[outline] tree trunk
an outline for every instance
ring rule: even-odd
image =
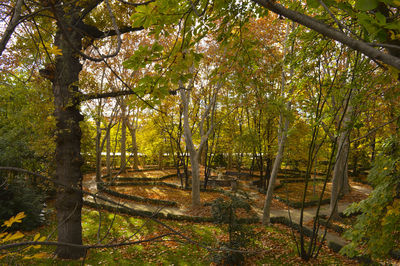
[[[263,209],[263,213],[262,224],[270,224],[270,211],[272,199],[273,194],[277,177],[278,171],[280,168],[283,156],[284,148],[286,141],[289,124],[289,120],[286,116],[285,118],[283,113],[281,113],[281,121],[284,119],[284,125],[281,124],[283,128],[282,128],[279,140],[279,145],[275,160],[273,166],[269,183],[267,191],[264,205]],[[290,111],[290,105],[288,102],[288,108]]]
[[[163,152],[162,148],[159,149],[158,164],[158,169],[161,170],[163,169]]]
[[[370,165],[372,166],[374,162],[375,158],[375,154],[376,142],[376,133],[373,133],[371,141],[371,152]]]
[[[265,199],[263,210],[263,214],[262,223],[270,225],[270,211],[272,199],[273,194],[277,177],[281,164],[289,126],[289,120],[287,116],[284,111],[281,111],[280,116],[280,123],[278,133],[278,149],[275,160],[273,166],[269,183]],[[282,96],[285,90],[286,80],[284,68],[283,67],[282,72],[281,86]],[[286,58],[287,50],[287,43],[289,32],[289,22],[286,27],[284,51],[284,55]],[[289,99],[286,105],[287,112],[291,111],[291,103]],[[292,72],[290,76],[292,78]],[[293,51],[293,44],[292,49]]]
[[[111,135],[111,129],[108,129],[108,131],[106,137],[106,160],[107,176],[110,177],[111,177]]]
[[[351,119],[351,114],[353,113],[353,109],[351,103],[351,95],[349,95],[348,103],[343,119],[341,127],[342,131],[339,136],[338,143],[338,149],[335,163],[333,172],[332,185],[331,197],[330,204],[330,211],[333,219],[338,218],[339,215],[338,210],[338,200],[340,195],[343,194],[344,195],[350,193],[350,186],[348,180],[348,157],[350,146],[350,142],[349,138],[351,129],[350,127]]]
[[[83,163],[83,159],[80,153],[81,137],[82,133],[79,124],[83,119],[79,109],[79,93],[77,85],[79,80],[79,76],[82,66],[76,53],[59,30],[55,37],[55,45],[62,50],[62,54],[56,57],[55,64],[55,73],[53,83],[53,87],[57,133],[56,134],[56,149],[55,153],[56,167],[56,180],[65,186],[57,188],[56,205],[58,228],[58,242],[82,245],[82,239],[81,212],[82,206],[82,192],[65,187],[72,187],[78,189],[82,189],[82,178],[81,167]],[[77,259],[84,256],[85,250],[79,247],[61,246],[57,246],[56,253],[59,258],[70,259]],[[76,47],[77,49],[81,49],[81,35],[71,31],[68,37]]]
[[[191,130],[190,130],[188,109],[189,99],[188,91],[181,90],[181,98],[183,105],[183,114],[184,124],[183,122],[185,140],[187,149],[189,152],[191,164],[192,172],[192,207],[200,207],[200,183],[199,176],[200,178],[198,156],[201,151],[196,151],[195,147],[193,143]]]
[[[199,160],[199,156],[198,152],[194,152],[194,153],[191,152],[191,158],[192,178],[192,205],[193,207],[197,207],[201,205],[200,198],[200,175]]]
[[[121,129],[120,148],[120,154],[121,152],[120,161],[120,171],[121,173],[125,173],[126,171],[126,162],[127,164],[126,157],[126,118],[127,120],[126,113],[126,107],[123,99],[122,98],[120,105],[121,103],[121,120],[122,118]]]
[[[101,139],[101,102],[100,100],[99,105],[97,108],[98,109],[96,121],[96,184],[100,182],[101,182],[101,149],[100,145]]]
[[[133,168],[134,170],[138,170],[139,163],[138,154],[138,148],[137,143],[136,132],[137,130],[135,125],[129,124],[128,123],[128,128],[130,132],[132,141],[133,162]]]
[[[340,194],[348,194],[350,190],[348,182],[348,155],[350,143],[349,142],[348,131],[342,132],[339,138],[338,145],[338,152],[336,156],[336,160],[333,172],[332,187],[330,205],[330,211],[334,219],[339,216],[337,202]]]

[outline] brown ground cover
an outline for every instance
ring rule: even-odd
[[[113,189],[118,192],[129,195],[141,196],[142,197],[156,199],[174,201],[183,207],[187,206],[191,204],[191,190],[184,190],[180,189],[161,186],[143,185],[144,186],[118,187],[114,187]],[[211,202],[216,199],[220,197],[227,199],[226,196],[218,192],[201,192],[201,199],[203,203],[207,202]]]

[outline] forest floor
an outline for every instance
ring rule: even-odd
[[[162,207],[162,209],[156,204],[148,204],[140,203],[130,200],[122,200],[114,196],[107,196],[112,199],[116,200],[135,210],[143,210],[151,212],[161,212],[167,214],[196,216],[211,217],[211,208],[209,203],[219,197],[226,199],[229,198],[224,194],[212,191],[205,191],[201,193],[202,206],[193,210],[191,206],[191,191],[178,188],[166,187],[148,183],[141,186],[137,185],[133,186],[116,186],[112,189],[122,194],[140,196],[146,198],[174,201],[179,205],[176,207]],[[247,215],[258,216],[261,220],[262,214],[262,208],[264,203],[265,197],[252,182],[258,179],[257,177],[247,177],[243,179],[239,179],[238,191],[246,192],[250,200],[252,209],[251,213],[238,216],[245,217]],[[351,181],[351,193],[340,199],[338,206],[339,212],[342,212],[351,204],[366,198],[371,191],[371,187],[365,184]],[[272,202],[271,213],[271,217],[286,217],[299,225],[301,215],[301,209],[290,207],[280,199],[274,198]],[[281,198],[295,202],[300,202],[304,189],[304,183],[287,183],[281,186],[276,189],[276,195]],[[118,182],[122,183],[125,178],[153,178],[156,180],[161,177],[176,173],[176,169],[169,169],[165,170],[153,170],[133,172],[129,171],[123,174],[118,174]],[[323,186],[323,182],[310,182],[308,187],[306,200],[313,201],[317,200],[321,191]],[[303,226],[312,230],[313,220],[316,214],[317,206],[304,208],[303,215]],[[329,230],[326,234],[326,243],[334,242],[340,245],[345,245],[346,241],[342,238],[340,234],[333,230]],[[84,185],[91,193],[97,193],[94,175],[86,175],[84,179]],[[176,177],[171,177],[162,181],[169,184],[181,185],[181,181]],[[320,215],[329,215],[329,203],[322,205],[319,211]],[[330,183],[328,183],[323,199],[330,199]],[[219,187],[219,189],[226,191],[230,191],[232,187]],[[324,230],[320,230],[320,234],[324,234]]]
[[[44,246],[39,249],[28,249],[27,255],[37,254],[40,250],[44,257],[33,261],[39,265],[216,265],[216,261],[225,253],[220,250],[229,239],[228,226],[207,222],[182,221],[163,219],[152,219],[106,211],[98,212],[99,208],[83,207],[82,214],[83,240],[85,244],[110,243],[143,240],[165,234],[171,234],[158,241],[145,242],[138,245],[131,245],[115,248],[90,249],[84,261],[66,261],[55,259],[53,255],[54,247]],[[177,202],[175,207],[151,204],[124,199],[104,193],[99,193],[100,195],[136,210],[141,210],[154,213],[159,212],[185,217],[211,217],[210,203],[220,197],[227,199],[231,187],[222,187],[217,190],[201,192],[202,207],[195,209],[191,208],[191,191],[178,188],[180,181],[175,177],[164,178],[161,184],[159,178],[176,173],[174,169],[131,172],[118,176],[118,183],[123,183],[126,177],[128,183],[137,178],[147,178],[145,182],[135,181],[138,185],[108,186],[112,190],[126,195],[139,196],[145,198]],[[270,226],[260,226],[260,222],[245,225],[250,234],[250,240],[246,249],[244,265],[361,265],[358,261],[344,257],[323,245],[318,257],[304,262],[298,255],[294,237],[299,238],[299,234],[288,226],[277,223]],[[251,213],[240,212],[239,217],[261,216],[265,196],[251,183],[257,179],[252,177],[239,181],[238,191],[246,192],[252,207]],[[24,232],[26,240],[30,240],[39,233],[43,236],[48,236],[48,241],[56,241],[57,226],[54,207],[54,202],[48,202],[47,224],[31,232]],[[339,201],[339,211],[344,210],[351,203],[366,198],[371,189],[368,185],[351,182],[352,189],[350,194]],[[288,208],[293,222],[298,223],[300,215],[299,208],[288,207],[281,199],[273,198],[271,217],[288,217]],[[282,198],[288,196],[296,202],[304,188],[304,183],[292,183],[277,188],[276,193]],[[9,265],[25,265],[32,264],[32,260],[26,260],[13,256],[0,258],[0,264]],[[98,193],[94,174],[84,175],[83,186],[87,192]],[[311,229],[316,207],[312,206],[304,209],[303,225]],[[332,241],[341,244],[345,243],[340,234],[329,228],[327,235],[327,242]],[[309,198],[313,200],[321,187],[321,183],[309,184]],[[321,214],[327,214],[329,205],[325,204],[321,207]],[[179,232],[195,242],[188,242],[175,232]],[[148,182],[149,178],[154,178],[157,182]],[[85,200],[92,201],[91,197],[85,196]],[[166,226],[177,231],[172,233]],[[103,202],[97,198],[96,203]],[[399,263],[390,260],[391,264]],[[167,187],[164,183],[173,185]],[[329,198],[329,188],[326,192]]]

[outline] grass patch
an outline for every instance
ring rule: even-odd
[[[145,243],[117,248],[97,249],[89,250],[85,263],[90,265],[209,265],[211,252],[202,247],[185,242],[182,238],[175,236],[168,236],[161,241]],[[266,227],[256,224],[251,226],[257,233],[252,245],[248,248],[249,252],[246,257],[245,265],[260,265],[264,263],[271,265],[296,265],[300,263],[308,265],[323,264],[348,264],[349,261],[338,255],[331,253],[328,249],[324,248],[319,259],[304,263],[297,256],[294,243],[291,238],[289,229],[281,225],[275,225],[271,227]],[[131,240],[144,239],[167,233],[168,230],[156,222],[125,215],[115,215],[109,212],[102,212],[100,216],[97,211],[85,208],[82,213],[83,239],[86,244],[94,244],[104,237],[102,243],[115,243],[123,241],[131,237]],[[212,223],[203,223],[164,221],[164,222],[202,245],[215,249],[220,242],[227,239],[226,225],[219,226]],[[9,257],[0,259],[0,264],[5,265],[11,264],[26,265],[32,264],[43,265],[81,265],[82,261],[71,261],[55,259],[52,255],[54,247],[44,246],[38,249],[32,250],[29,254],[44,252],[48,254],[45,258],[28,260],[21,260]],[[31,240],[38,231],[42,235],[49,235],[56,227],[54,213],[49,218],[49,224],[26,234],[25,240]],[[54,233],[49,240],[56,241],[56,237]],[[102,225],[99,231],[99,220]]]

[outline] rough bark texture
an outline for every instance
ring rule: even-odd
[[[57,56],[55,63],[55,72],[53,84],[56,124],[57,128],[56,143],[56,180],[66,186],[82,189],[82,177],[81,168],[83,160],[80,154],[81,130],[78,123],[84,119],[80,113],[78,104],[79,96],[77,85],[81,69],[81,65],[78,57],[60,31],[56,33],[55,44],[62,50],[62,55]],[[68,188],[58,188],[56,204],[58,227],[58,241],[61,242],[75,244],[82,244],[81,210],[82,206],[82,193]],[[56,250],[57,257],[71,259],[76,259],[84,256],[85,250],[77,247],[58,246]],[[81,49],[81,36],[72,31],[68,37],[73,42],[77,49]]]

